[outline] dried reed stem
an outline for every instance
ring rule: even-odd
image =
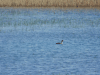
[[[6,7],[4,6],[13,7],[99,7],[100,5],[100,0],[0,0],[0,7]]]

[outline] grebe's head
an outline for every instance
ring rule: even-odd
[[[63,42],[63,41],[64,40],[60,41]]]

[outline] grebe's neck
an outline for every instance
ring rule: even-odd
[[[63,44],[63,41],[60,43]]]
[[[62,39],[61,44],[63,44],[63,40]]]

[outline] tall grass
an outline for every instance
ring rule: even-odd
[[[0,6],[3,7],[7,6],[8,7],[99,7],[100,5],[100,0],[0,0]]]

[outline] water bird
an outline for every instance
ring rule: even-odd
[[[55,43],[58,44],[63,44],[63,40],[62,39],[61,43]]]

